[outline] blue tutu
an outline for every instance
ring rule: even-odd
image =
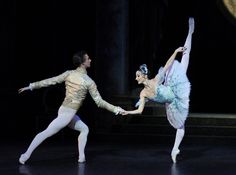
[[[189,98],[191,86],[186,74],[186,72],[180,63],[176,60],[175,60],[172,65],[168,72],[164,73],[162,68],[160,68],[158,73],[159,79],[160,80],[158,83],[156,90],[156,96],[150,100],[152,100],[161,103],[165,103],[166,108],[166,112],[168,120],[173,127],[177,129],[183,127],[189,112]]]

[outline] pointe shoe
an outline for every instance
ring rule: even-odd
[[[171,155],[171,156],[173,163],[176,163],[176,159],[177,155],[181,152],[180,151],[179,149],[175,150],[172,150]]]
[[[78,163],[85,163],[86,161],[85,157],[82,157],[78,159]]]
[[[194,19],[195,18],[191,17],[189,19],[189,32],[192,33],[194,32],[195,24]]]
[[[29,156],[25,154],[21,154],[20,159],[19,157],[19,161],[21,164],[25,164],[25,163],[29,158]]]

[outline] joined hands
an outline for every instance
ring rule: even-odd
[[[117,114],[123,115],[127,115],[128,113],[129,112],[120,107],[118,107],[118,113]]]

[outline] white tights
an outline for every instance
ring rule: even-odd
[[[192,35],[194,31],[194,20],[193,18],[189,18],[189,29],[188,33],[184,46],[186,49],[183,53],[181,60],[181,63],[187,73],[187,71],[189,63],[190,52],[191,50]]]
[[[70,122],[68,126],[72,129],[79,131],[80,131],[80,135],[78,137],[78,144],[79,156],[79,160],[77,161],[82,162],[86,161],[85,160],[85,156],[84,151],[87,141],[87,137],[89,132],[89,129],[87,125],[80,120],[78,116],[74,116],[74,117],[71,122]]]
[[[61,106],[59,109],[57,118],[54,119],[45,130],[37,134],[33,140],[25,153],[21,155],[20,162],[23,163],[28,159],[29,159],[33,151],[46,139],[51,136],[55,134],[68,125],[71,128],[75,130],[80,131],[80,134],[78,138],[79,159],[84,160],[85,160],[84,150],[87,142],[87,136],[89,132],[87,125],[82,122],[76,114],[76,110],[75,110]]]
[[[185,133],[185,129],[183,128],[179,129],[177,129],[176,133],[175,142],[172,150],[175,151],[179,150],[179,146],[183,138]]]
[[[181,63],[183,66],[186,72],[187,72],[188,67],[189,63],[189,57],[191,49],[192,35],[194,31],[194,20],[193,18],[189,18],[189,28],[188,35],[185,42],[184,46],[186,49],[183,53],[182,60],[181,58]],[[172,152],[179,152],[179,146],[184,136],[185,132],[184,127],[177,129],[176,133],[175,142],[173,147]]]

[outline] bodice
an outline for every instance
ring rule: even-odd
[[[151,100],[161,103],[170,103],[174,100],[175,96],[175,95],[172,90],[170,86],[166,86],[162,84],[159,84],[156,89],[156,96],[152,98],[150,98]]]

